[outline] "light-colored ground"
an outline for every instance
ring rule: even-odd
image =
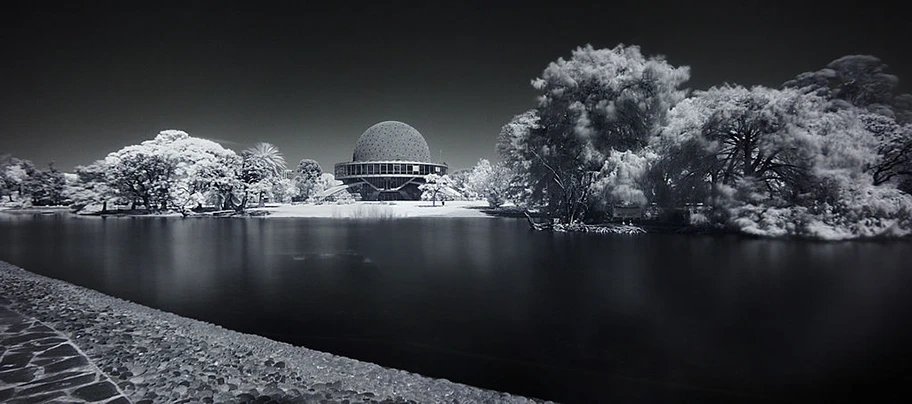
[[[363,201],[346,204],[287,204],[251,210],[265,210],[269,212],[269,217],[305,217],[328,218],[398,218],[421,217],[493,217],[481,212],[488,206],[486,201],[449,201],[443,206],[438,201],[434,207],[430,201],[367,202]]]

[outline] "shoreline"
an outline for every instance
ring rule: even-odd
[[[0,293],[11,302],[10,307],[20,313],[47,324],[65,335],[111,378],[132,402],[184,401],[205,402],[251,402],[264,397],[279,402],[327,401],[332,402],[483,402],[523,403],[546,402],[419,375],[268,339],[264,337],[232,331],[218,326],[140,305],[62,281],[36,274],[0,260]]]
[[[263,207],[248,207],[245,213],[239,214],[232,211],[219,211],[193,212],[185,216],[206,218],[225,217],[292,218],[382,219],[392,219],[422,217],[468,217],[483,218],[502,217],[484,201],[448,201],[444,206],[438,202],[434,206],[431,201],[359,201],[350,203],[296,204],[268,204]],[[69,213],[75,216],[93,217],[186,217],[179,213],[171,211],[149,213],[145,211],[109,210],[104,213],[97,211],[81,213],[74,212],[67,206],[50,206],[48,207],[30,207],[24,208],[0,207],[0,211],[10,214],[44,214]]]
[[[253,219],[284,218],[306,218],[356,220],[391,220],[415,218],[502,218],[518,219],[526,216],[510,204],[498,208],[492,208],[484,201],[450,201],[445,205],[433,206],[430,201],[358,201],[353,203],[297,204],[279,204],[248,208],[245,213],[239,214],[232,211],[212,211],[182,215],[176,212],[151,213],[131,211],[111,210],[106,212],[74,213],[67,207],[61,206],[14,208],[0,206],[0,213],[9,214],[53,215],[64,213],[77,217],[150,218],[233,218]],[[651,220],[634,221],[631,226],[623,226],[616,222],[585,225],[579,229],[568,228],[558,231],[565,233],[594,234],[621,234],[625,235],[654,234],[693,236],[735,236],[747,239],[757,239],[820,242],[879,242],[895,240],[912,240],[912,234],[899,236],[884,234],[869,236],[855,236],[832,238],[792,234],[766,235],[737,230],[727,226],[696,226],[673,222],[663,222]],[[619,227],[636,227],[635,231],[613,231]],[[534,229],[538,231],[550,231],[553,229]]]

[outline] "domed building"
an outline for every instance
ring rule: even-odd
[[[429,147],[423,136],[414,128],[407,124],[396,121],[384,121],[371,126],[361,135],[356,144],[351,162],[336,163],[334,171],[335,178],[343,182],[343,185],[326,191],[339,192],[344,188],[353,194],[359,194],[362,200],[420,200],[419,185],[424,183],[424,176],[432,173],[446,175],[447,165],[431,162]]]

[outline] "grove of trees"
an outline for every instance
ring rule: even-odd
[[[671,64],[661,56],[645,56],[637,45],[600,49],[587,45],[549,64],[531,84],[538,94],[536,103],[504,124],[495,143],[501,162],[479,161],[474,168],[455,172],[450,176],[427,175],[422,198],[433,201],[456,197],[485,200],[495,209],[509,201],[520,207],[537,210],[554,221],[568,224],[605,221],[615,208],[647,208],[668,220],[687,206],[703,206],[699,211],[687,210],[690,224],[730,229],[758,235],[786,235],[834,239],[912,234],[912,95],[895,93],[899,80],[878,57],[854,54],[836,59],[817,71],[800,73],[777,88],[724,84],[700,91],[686,89],[690,68]],[[29,161],[0,156],[0,199],[36,205],[71,204],[79,210],[90,205],[104,211],[112,204],[151,211],[173,210],[184,213],[206,206],[241,212],[253,204],[311,200],[322,191],[339,183],[314,160],[304,159],[291,171],[277,147],[264,142],[237,153],[214,142],[167,129],[151,140],[122,148],[66,176],[51,164],[43,171]]]
[[[42,170],[34,165],[31,161],[23,160],[4,154],[0,159],[0,201],[5,197],[9,202],[13,202],[14,198],[35,206],[44,206],[61,205],[68,201],[65,194],[67,181],[64,174],[57,170],[53,163],[48,163],[48,170]]]
[[[706,204],[710,213],[691,215],[694,222],[761,235],[790,235],[836,239],[912,233],[912,125],[912,95],[894,95],[898,80],[879,59],[869,56],[845,56],[834,61],[819,71],[802,73],[779,88],[728,84],[690,93],[682,87],[689,77],[689,68],[672,66],[662,57],[645,57],[636,45],[599,50],[587,45],[574,50],[570,58],[553,61],[532,84],[539,93],[537,105],[503,125],[496,147],[511,176],[508,194],[518,204],[538,208],[551,218],[566,223],[603,220],[614,206],[652,206],[669,211],[687,204]]]
[[[125,206],[131,210],[139,209],[151,212],[172,211],[188,214],[192,210],[205,208],[242,212],[253,203],[261,207],[266,201],[287,202],[306,199],[336,183],[331,174],[325,174],[314,160],[303,159],[294,178],[288,178],[285,160],[278,148],[268,143],[259,143],[238,153],[209,140],[193,137],[180,130],[164,130],[153,139],[109,153],[106,157],[84,166],[78,166],[70,179],[50,165],[47,170],[39,170],[31,162],[7,156],[0,158],[0,194],[11,202],[15,199],[27,205],[70,205],[76,210],[94,210],[107,211],[111,205]]]

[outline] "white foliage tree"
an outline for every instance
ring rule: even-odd
[[[286,167],[284,158],[276,146],[269,143],[261,142],[245,150],[241,153],[242,159],[241,179],[245,189],[240,196],[240,200],[237,204],[237,208],[241,211],[245,208],[250,197],[254,197],[257,201],[259,207],[264,206],[265,199],[271,195],[273,188],[274,182],[283,179]]]
[[[689,67],[673,67],[661,57],[644,57],[638,47],[621,45],[611,49],[595,49],[591,46],[576,48],[569,59],[560,59],[550,64],[532,85],[541,94],[536,109],[517,117],[502,129],[498,149],[508,165],[524,177],[532,199],[544,207],[551,216],[569,222],[581,220],[593,204],[592,186],[612,150],[637,152],[644,148],[665,122],[668,110],[684,98],[686,92],[678,88],[689,79]]]
[[[799,187],[805,183],[819,143],[813,126],[823,112],[824,99],[792,90],[776,90],[763,87],[746,88],[726,85],[698,93],[688,101],[678,105],[671,113],[671,121],[666,127],[660,139],[662,154],[668,159],[678,158],[666,167],[670,171],[669,178],[673,181],[692,176],[715,187],[759,186],[772,197],[792,198],[787,193],[805,191]]]
[[[323,171],[319,163],[311,159],[302,159],[295,170],[297,174],[295,180],[295,184],[298,190],[298,197],[302,200],[309,200],[317,194],[325,189],[322,180]]]
[[[890,117],[901,123],[912,123],[912,95],[908,94],[895,95],[894,90],[898,87],[899,79],[896,75],[887,73],[888,66],[877,57],[870,55],[847,55],[831,61],[825,68],[816,71],[801,73],[793,79],[784,83],[783,87],[796,89],[821,96],[831,101],[831,106],[835,108],[859,108],[869,112]]]
[[[175,173],[176,179],[170,193],[170,200],[172,208],[182,213],[193,207],[200,207],[210,199],[210,194],[226,187],[237,188],[239,184],[236,177],[236,170],[239,160],[234,152],[221,146],[217,143],[209,140],[190,136],[181,130],[163,131],[153,142],[160,146],[160,152],[178,164]]]
[[[6,156],[5,161],[0,161],[0,189],[8,198],[11,203],[14,195],[21,199],[25,190],[25,185],[31,174],[36,171],[34,166],[29,160],[21,160],[10,156]]]
[[[593,184],[594,194],[599,196],[598,200],[605,204],[603,208],[607,209],[613,206],[644,206],[647,202],[643,181],[652,161],[656,160],[658,156],[654,153],[647,150],[637,153],[630,151],[619,152],[612,150],[606,159],[598,175],[599,179]]]
[[[702,182],[713,191],[709,200],[723,221],[743,232],[770,236],[793,235],[830,238],[845,238],[908,233],[912,227],[909,208],[912,201],[894,188],[877,186],[870,170],[879,162],[878,140],[859,117],[859,110],[851,108],[832,109],[825,99],[812,93],[791,89],[777,90],[759,87],[722,86],[698,93],[691,99],[678,105],[671,115],[671,121],[655,144],[662,157],[658,166],[667,172],[664,178],[674,185]]]
[[[873,177],[874,185],[880,185],[895,180],[900,183],[912,177],[912,123],[900,124],[894,119],[887,116],[876,114],[862,114],[860,118],[866,129],[874,135],[877,151],[877,161],[870,165],[870,170]]]
[[[418,189],[423,192],[421,196],[422,200],[428,200],[432,201],[432,205],[436,206],[436,200],[445,200],[447,189],[451,187],[452,182],[447,175],[429,174],[424,177],[426,182],[418,186]]]
[[[106,212],[108,203],[115,195],[114,191],[108,184],[108,180],[107,176],[109,168],[103,159],[86,166],[77,166],[75,171],[76,179],[68,184],[66,195],[72,201],[74,210],[79,211],[89,205],[101,204],[101,212]]]
[[[463,169],[448,174],[453,182],[452,186],[456,191],[460,193],[461,197],[467,200],[473,200],[481,198],[472,188],[469,183],[469,178],[473,169]]]
[[[469,175],[467,181],[467,188],[476,194],[481,196],[486,199],[491,207],[497,208],[504,204],[508,196],[511,186],[512,174],[508,168],[502,163],[498,163],[493,165],[486,159],[480,159]]]
[[[235,153],[210,140],[193,137],[180,130],[166,130],[159,133],[154,139],[130,146],[109,154],[104,161],[107,172],[108,185],[116,196],[128,200],[141,202],[147,209],[154,210],[173,209],[185,214],[191,208],[201,206],[215,195],[223,201],[229,194],[240,186],[237,176],[240,160]]]
[[[117,197],[131,202],[131,209],[134,209],[137,202],[142,204],[147,210],[162,210],[167,208],[168,196],[172,186],[177,162],[156,153],[155,148],[147,144],[127,146],[106,156],[105,163],[109,167],[108,176],[109,184]]]

